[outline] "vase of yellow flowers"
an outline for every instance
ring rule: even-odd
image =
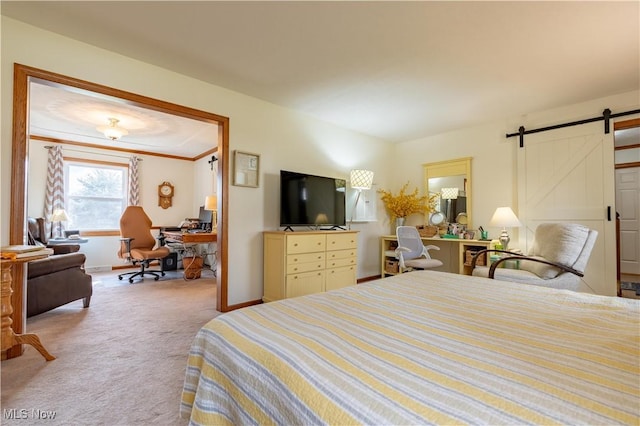
[[[429,213],[434,211],[434,205],[437,198],[437,194],[430,197],[425,195],[419,197],[417,188],[412,192],[408,192],[409,181],[401,188],[399,193],[395,195],[388,191],[382,189],[378,191],[387,211],[391,217],[392,223],[395,219],[395,226],[403,226],[407,216],[417,213]],[[396,232],[394,226],[393,232]]]

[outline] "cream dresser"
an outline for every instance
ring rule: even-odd
[[[263,301],[266,302],[332,290],[356,284],[357,260],[357,231],[309,231],[299,232],[269,231],[264,233],[264,282]]]

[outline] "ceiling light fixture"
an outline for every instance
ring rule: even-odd
[[[109,122],[109,126],[103,126],[97,127],[97,130],[103,133],[108,139],[115,140],[119,139],[123,136],[128,134],[127,130],[117,125],[119,120],[115,118],[108,118]]]

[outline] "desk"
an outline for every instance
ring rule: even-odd
[[[14,312],[13,306],[22,306],[23,302],[24,289],[16,293],[12,302],[13,284],[12,268],[17,265],[20,266],[29,261],[47,257],[46,255],[42,255],[12,260],[1,260],[1,284],[0,292],[1,302],[1,348],[7,359],[22,355],[22,344],[27,344],[31,345],[48,361],[56,359],[44,347],[36,334],[16,334],[12,327],[13,321],[12,316]],[[16,315],[24,314],[23,309],[17,309]],[[18,346],[18,350],[10,353],[13,346]],[[24,321],[20,321],[21,327],[24,327]]]
[[[187,244],[211,244],[217,242],[217,233],[213,232],[205,233],[193,233],[177,231],[164,231],[160,234],[164,237],[166,242],[170,242],[183,244],[185,250],[187,250]],[[216,251],[210,253],[208,249],[206,256],[210,255],[214,256],[210,266],[215,276],[216,270],[215,268],[217,261]],[[200,266],[194,276],[199,277]],[[185,275],[186,277],[188,267],[185,271]]]
[[[440,271],[471,275],[471,268],[467,258],[467,251],[471,252],[489,248],[492,241],[476,240],[423,237],[421,239],[424,245],[437,245],[441,250],[429,252],[434,258],[443,261],[443,266],[432,269]],[[386,268],[387,262],[396,260],[395,253],[395,247],[397,247],[397,239],[395,235],[389,235],[380,237],[381,247],[380,251],[381,261],[381,276],[394,275],[403,271],[392,272]]]
[[[217,233],[192,233],[177,231],[163,231],[162,234],[165,238],[166,241],[173,242],[188,244],[191,243],[211,243],[217,241]]]

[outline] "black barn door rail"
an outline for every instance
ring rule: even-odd
[[[524,135],[542,132],[572,126],[585,124],[598,121],[604,121],[604,133],[606,134],[610,133],[610,119],[622,116],[636,114],[640,114],[640,109],[633,110],[614,114],[612,114],[610,109],[607,108],[603,111],[602,116],[554,125],[537,129],[525,130],[525,126],[520,126],[518,133],[510,133],[506,134],[507,138],[519,136],[519,145],[521,149],[524,145]]]

